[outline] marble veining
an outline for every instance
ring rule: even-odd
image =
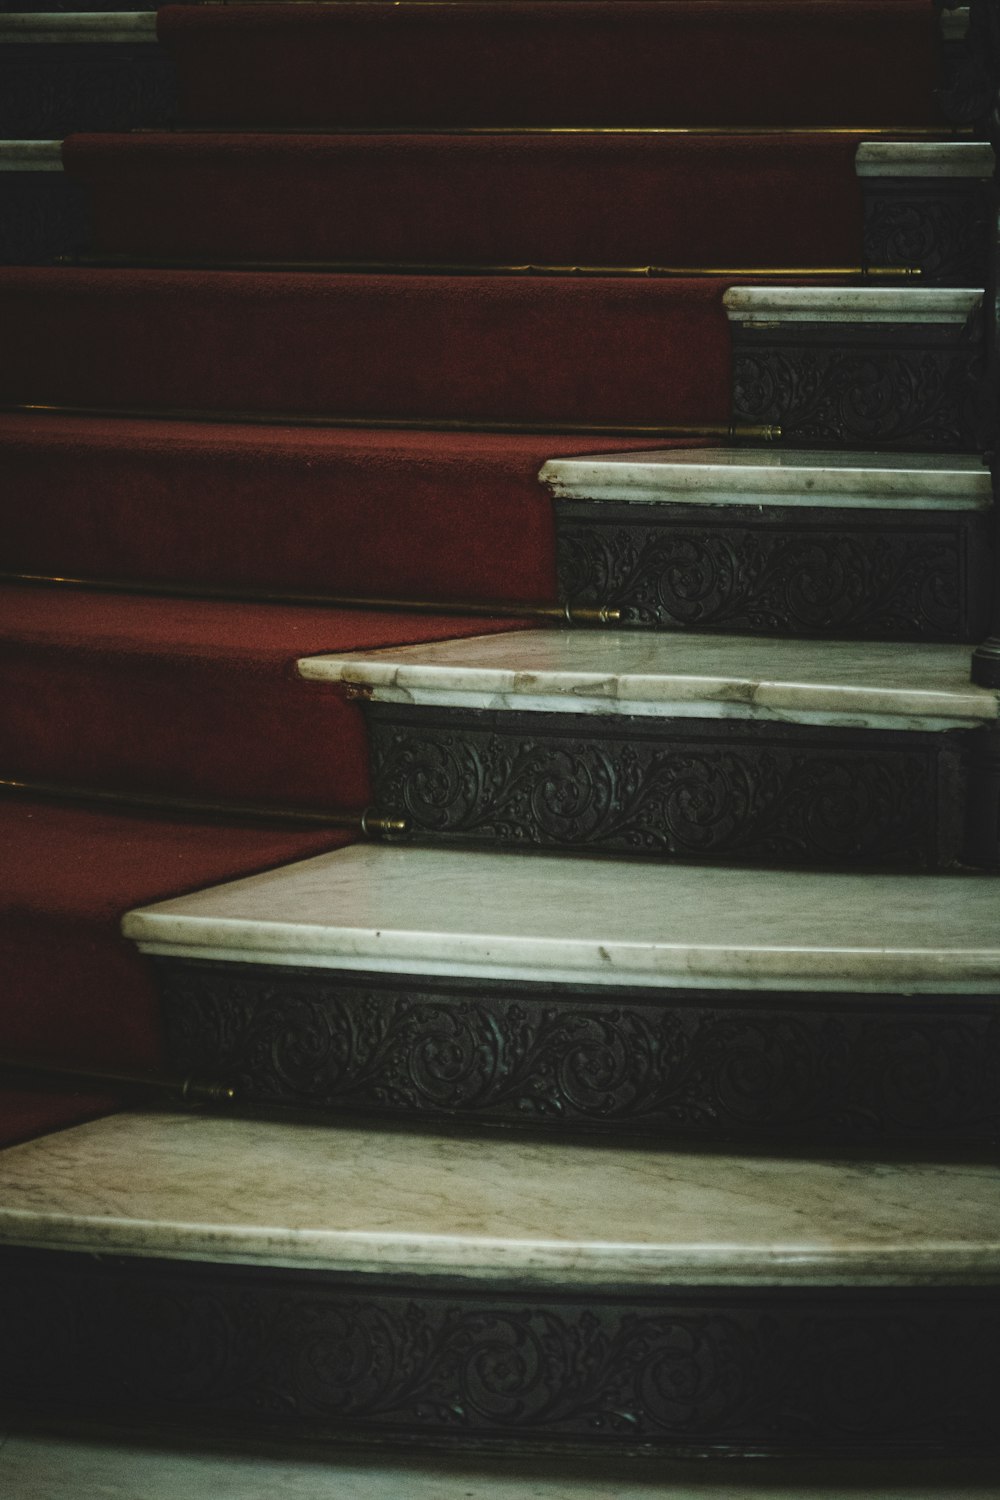
[[[630,1457],[615,1461],[592,1453],[586,1459],[502,1456],[455,1457],[375,1452],[301,1442],[294,1445],[241,1440],[234,1448],[199,1437],[186,1450],[183,1434],[159,1442],[19,1431],[0,1441],[0,1488],[14,1500],[206,1500],[400,1500],[996,1500],[997,1488],[984,1466],[924,1459],[918,1463],[868,1464],[839,1460],[832,1472],[829,1464],[739,1462],[728,1459],[712,1467],[699,1460],[658,1460],[648,1467]]]
[[[992,176],[995,162],[993,148],[988,142],[952,140],[935,141],[866,141],[859,145],[854,162],[858,177],[987,178]]]
[[[724,295],[724,305],[731,322],[745,324],[782,322],[885,323],[899,324],[950,323],[964,324],[982,296],[982,288],[886,287],[734,286]]]
[[[0,140],[0,172],[32,171],[63,171],[62,143],[58,140]]]
[[[120,1114],[0,1152],[0,1243],[79,1251],[413,1275],[509,1278],[521,1285],[858,1285],[995,1284],[1000,1281],[1000,1173],[994,1165],[875,1160],[859,1154],[834,1160],[651,1150],[640,1147],[330,1126],[179,1114]]]
[[[976,455],[920,455],[825,452],[768,447],[653,451],[552,459],[538,473],[556,499],[583,499],[649,504],[776,507],[831,507],[842,509],[943,510],[979,510],[991,505],[991,472]]]
[[[900,875],[756,870],[551,855],[359,845],[127,913],[122,930],[149,952],[409,972],[455,973],[604,984],[918,990],[1000,992],[1000,878],[982,875]]]
[[[19,44],[64,44],[157,43],[155,12],[82,12],[48,12],[0,14],[0,45]]]
[[[537,630],[344,655],[320,655],[299,660],[298,669],[303,678],[370,688],[379,701],[582,714],[717,717],[910,729],[962,727],[997,719],[998,694],[969,683],[968,647],[958,645],[815,641],[649,632]]]

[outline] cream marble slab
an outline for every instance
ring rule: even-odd
[[[81,12],[0,13],[0,44],[62,44],[157,43],[155,12]]]
[[[509,633],[345,655],[319,655],[299,660],[298,670],[305,679],[370,688],[376,701],[579,714],[731,718],[915,730],[968,726],[997,719],[998,694],[969,683],[969,647],[961,645],[837,642],[630,631],[572,631],[554,629]]]
[[[608,985],[681,986],[923,992],[1000,992],[1000,878],[981,875],[899,875],[753,870],[527,854],[359,845],[127,913],[122,930],[147,952],[238,961]]]
[[[963,324],[982,297],[982,288],[883,287],[737,286],[727,291],[723,300],[730,322],[751,326],[761,323],[801,322],[822,323]]]
[[[949,41],[961,41],[967,35],[969,27],[970,11],[969,6],[957,6],[952,8],[943,9],[940,14],[940,23],[942,36]]]
[[[557,500],[585,499],[644,504],[702,504],[707,506],[834,507],[839,509],[976,510],[991,506],[991,472],[976,455],[916,455],[795,450],[771,447],[646,451],[549,460],[538,474]]]
[[[954,140],[936,141],[871,141],[860,143],[854,160],[858,177],[987,178],[992,176],[995,163],[993,150],[989,142]]]
[[[0,171],[54,171],[61,172],[63,168],[61,140],[5,140],[0,142]]]
[[[174,1114],[124,1114],[60,1132],[0,1153],[0,1243],[77,1251],[431,1277],[508,1278],[523,1288],[548,1284],[601,1287],[668,1285],[903,1285],[1000,1283],[1000,1169],[990,1164],[884,1162],[860,1155],[837,1160],[667,1151],[591,1143],[543,1143],[504,1135],[479,1137]]]
[[[181,1435],[173,1444],[16,1432],[0,1443],[0,1490],[12,1500],[248,1500],[996,1500],[997,1488],[988,1469],[926,1459],[920,1463],[804,1465],[797,1463],[655,1461],[652,1465],[631,1457],[612,1462],[595,1453],[585,1460],[483,1456],[471,1459],[379,1453],[312,1444],[286,1445],[243,1443],[228,1450],[196,1434],[188,1451]]]

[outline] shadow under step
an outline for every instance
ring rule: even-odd
[[[414,648],[304,659],[298,669],[308,680],[343,684],[364,703],[370,737],[373,792],[380,813],[406,819],[409,837],[445,843],[779,863],[936,868],[965,859],[994,866],[996,693],[969,685],[969,651],[955,646],[756,639],[742,636],[533,631]]]
[[[357,846],[128,914],[122,928],[153,960],[172,1072],[225,1081],[243,1104],[300,1110],[332,1121],[353,1110],[413,1123],[447,1120],[526,1127],[550,1133],[589,1131],[655,1140],[797,1146],[803,1142],[918,1144],[937,1150],[988,1144],[1000,1137],[1000,950],[993,925],[999,882],[990,876],[878,876],[673,866],[507,854]]]
[[[114,1117],[0,1155],[3,1340],[0,1375],[7,1411],[136,1426],[294,1437],[338,1437],[480,1452],[492,1445],[641,1457],[804,1455],[817,1459],[995,1455],[1000,1307],[996,1167],[871,1159],[695,1154],[580,1145],[148,1114]],[[859,1358],[867,1371],[861,1398],[856,1384]]]

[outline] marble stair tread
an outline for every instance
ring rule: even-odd
[[[155,12],[93,11],[58,11],[53,12],[9,12],[0,16],[0,45],[23,44],[49,45],[54,44],[123,44],[157,43]]]
[[[58,140],[1,140],[0,145],[0,172],[63,172],[62,143]]]
[[[278,1445],[244,1441],[230,1448],[195,1436],[189,1447],[184,1434],[159,1442],[120,1437],[0,1430],[0,1484],[20,1500],[191,1500],[191,1496],[228,1500],[335,1500],[996,1500],[992,1472],[981,1466],[923,1458],[919,1463],[867,1464],[840,1460],[832,1472],[829,1464],[735,1462],[731,1459],[713,1467],[697,1461],[659,1461],[652,1473],[628,1458],[616,1462],[591,1453],[585,1461],[485,1455],[463,1459],[351,1451],[312,1443]]]
[[[578,858],[569,864],[561,856],[359,845],[133,911],[124,917],[123,932],[148,952],[170,956],[412,973],[457,974],[612,985],[790,988],[948,993],[1000,991],[1000,878],[976,875],[897,875],[767,871]]]
[[[892,287],[863,288],[806,286],[735,286],[726,291],[723,301],[730,322],[745,326],[791,323],[964,325],[983,295],[981,288]]]
[[[376,701],[576,714],[722,717],[913,729],[973,726],[996,721],[1000,701],[996,692],[970,685],[968,647],[950,645],[788,640],[716,635],[651,634],[609,630],[583,632],[536,630],[389,650],[311,656],[298,661],[299,673],[308,680],[348,684],[368,692]]]
[[[722,506],[833,507],[846,509],[939,510],[980,510],[991,505],[991,475],[977,455],[902,454],[730,447],[596,454],[585,457],[561,457],[547,461],[538,474],[557,500],[583,499],[638,503]]]
[[[995,163],[993,149],[988,142],[943,140],[939,141],[864,141],[859,146],[854,160],[858,177],[976,178],[984,179],[992,176]]]
[[[708,1154],[482,1137],[177,1114],[122,1114],[9,1148],[0,1155],[0,1245],[68,1251],[426,1277],[509,1278],[525,1291],[532,1286],[768,1285],[859,1286],[996,1285],[1000,1280],[1000,1173],[992,1163],[920,1163],[849,1155],[833,1161],[799,1156]]]

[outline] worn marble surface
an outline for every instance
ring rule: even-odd
[[[23,171],[35,172],[42,171],[62,172],[63,168],[61,141],[55,140],[0,141],[0,172]]]
[[[248,961],[583,983],[778,988],[1000,992],[1000,877],[981,875],[898,875],[759,870],[551,855],[358,845],[127,914],[123,931],[149,951]]]
[[[155,12],[68,12],[0,13],[0,45],[18,44],[129,43],[157,43]]]
[[[72,1250],[408,1275],[508,1278],[520,1285],[856,1285],[995,1284],[1000,1281],[1000,1170],[992,1165],[879,1161],[860,1155],[839,1160],[650,1150],[637,1146],[543,1142],[500,1134],[479,1136],[173,1114],[119,1114],[0,1152],[0,1243]]]
[[[370,687],[379,701],[580,714],[715,717],[909,729],[968,726],[997,718],[998,694],[969,683],[969,647],[962,645],[838,642],[672,633],[554,629],[510,633],[346,655],[319,655],[299,660],[299,671],[306,679]]]
[[[549,460],[538,474],[556,499],[585,499],[651,504],[685,504],[774,507],[834,507],[839,509],[978,510],[991,505],[991,480],[988,467],[975,455],[919,455],[808,451],[771,446],[759,448],[714,448],[621,453]]]
[[[994,167],[994,152],[989,142],[954,140],[929,141],[864,141],[857,148],[855,163],[857,176],[930,178],[934,177],[991,178]]]
[[[735,286],[724,295],[724,305],[731,322],[746,324],[782,322],[837,323],[964,323],[982,295],[982,288],[887,287]]]
[[[970,8],[966,5],[942,10],[940,14],[940,23],[941,33],[944,39],[950,41],[961,41],[968,33]]]
[[[294,1447],[245,1443],[229,1449],[196,1436],[159,1442],[121,1441],[110,1435],[79,1436],[16,1431],[0,1439],[0,1489],[13,1500],[243,1500],[485,1500],[996,1500],[998,1489],[987,1470],[935,1459],[916,1463],[811,1465],[798,1463],[646,1461],[629,1458],[613,1463],[595,1454],[584,1460],[486,1456],[465,1460],[302,1444]]]

